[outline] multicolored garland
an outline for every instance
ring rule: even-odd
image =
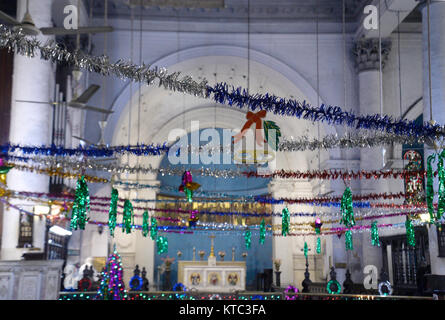
[[[192,175],[190,171],[185,171],[182,177],[182,183],[179,188],[179,191],[185,193],[187,201],[192,203],[193,199],[193,191],[194,191],[200,187],[200,184],[193,182],[193,180]]]

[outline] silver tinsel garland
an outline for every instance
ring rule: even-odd
[[[359,132],[355,133],[348,133],[344,136],[339,138],[337,134],[324,136],[322,139],[311,139],[306,136],[300,137],[296,139],[290,138],[279,143],[278,150],[290,152],[293,151],[299,151],[338,148],[367,148],[395,144],[409,144],[424,143],[425,141],[424,137],[402,136],[390,133],[370,132]]]
[[[50,41],[44,45],[36,39],[27,37],[19,30],[13,30],[1,24],[0,25],[0,48],[6,48],[9,50],[28,57],[35,57],[39,52],[41,59],[53,62],[63,62],[81,69],[85,69],[91,72],[95,72],[105,76],[114,75],[122,79],[129,79],[136,82],[142,82],[151,85],[157,80],[158,84],[166,89],[187,93],[197,96],[204,97],[206,88],[208,81],[204,79],[199,83],[195,81],[189,76],[184,76],[180,78],[180,72],[176,72],[169,74],[166,68],[153,67],[144,64],[139,66],[120,60],[114,63],[110,63],[109,59],[106,55],[100,56],[92,56],[83,54],[79,51],[72,53],[53,41]]]

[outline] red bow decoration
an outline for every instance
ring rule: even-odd
[[[267,142],[263,137],[261,131],[262,133],[262,121],[261,119],[265,117],[267,112],[266,110],[262,110],[256,113],[253,113],[249,111],[246,115],[247,122],[246,120],[246,122],[241,130],[241,132],[234,136],[234,143],[237,143],[246,133],[249,128],[255,123],[255,133],[256,141],[259,146],[262,146],[263,142]]]

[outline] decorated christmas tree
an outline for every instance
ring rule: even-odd
[[[114,247],[114,252],[109,257],[106,264],[101,276],[101,281],[95,300],[127,300],[127,293],[123,280],[123,271],[121,258]]]

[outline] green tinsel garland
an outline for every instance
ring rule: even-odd
[[[348,186],[345,190],[341,200],[341,210],[342,216],[341,223],[342,223],[347,227],[351,227],[355,225],[354,213],[353,212],[352,193],[349,187]],[[352,233],[349,229],[345,234],[345,240],[346,250],[353,250],[352,235]]]
[[[351,230],[349,230],[345,232],[345,242],[346,250],[353,250],[353,247],[352,234]]]
[[[321,241],[320,237],[317,237],[316,248],[316,253],[319,254],[321,253]]]
[[[444,164],[443,160],[445,156],[445,150],[444,150],[439,154],[438,161],[438,174],[439,182],[438,195],[439,193],[438,199],[437,220],[441,219],[445,211],[445,175]]]
[[[260,244],[264,244],[265,240],[266,230],[265,226],[265,222],[264,218],[263,218],[260,225],[260,230],[259,234],[260,234],[259,238],[259,242]]]
[[[114,236],[114,230],[116,226],[117,212],[118,194],[118,190],[112,188],[111,196],[111,200],[109,212],[109,220],[108,222],[110,234],[112,236]]]
[[[415,247],[416,244],[415,233],[412,223],[412,222],[408,217],[405,223],[406,228],[407,244],[411,247]]]
[[[345,226],[350,227],[354,226],[355,224],[352,199],[352,193],[349,187],[348,186],[345,190],[341,200],[341,210],[342,216],[341,223],[345,224]]]
[[[304,242],[304,247],[303,249],[304,255],[307,259],[308,255],[308,247],[307,242]]]
[[[71,221],[70,226],[71,230],[77,230],[77,228],[83,230],[85,229],[85,225],[88,220],[88,213],[90,209],[90,200],[88,187],[85,181],[84,176],[83,176],[77,180],[75,195],[74,203],[73,204]]]
[[[157,253],[160,254],[164,253],[168,251],[168,240],[167,238],[163,236],[159,236],[156,241],[157,247]]]
[[[143,215],[142,232],[143,236],[146,237],[148,235],[149,231],[149,226],[148,222],[149,218],[149,215],[147,211],[144,211]]]
[[[436,156],[434,153],[427,158],[427,177],[426,196],[426,200],[430,217],[430,223],[434,223],[435,221],[435,215],[433,203],[434,195],[433,178],[432,161],[434,161]]]
[[[287,207],[282,210],[282,235],[285,236],[289,234],[290,215],[289,212],[289,211]]]
[[[155,240],[157,236],[157,221],[153,216],[151,219],[150,236],[152,240]]]
[[[373,221],[371,225],[371,241],[373,246],[380,246],[379,239],[379,235],[378,230],[377,221]]]
[[[133,207],[130,201],[127,198],[124,203],[123,215],[122,228],[123,232],[125,231],[127,234],[131,233],[132,222],[133,212]]]
[[[245,241],[245,243],[246,249],[250,249],[251,245],[251,232],[250,230],[246,230],[244,235]]]
[[[191,203],[193,200],[193,191],[190,189],[186,187],[184,187],[184,191],[186,196],[187,201]]]

